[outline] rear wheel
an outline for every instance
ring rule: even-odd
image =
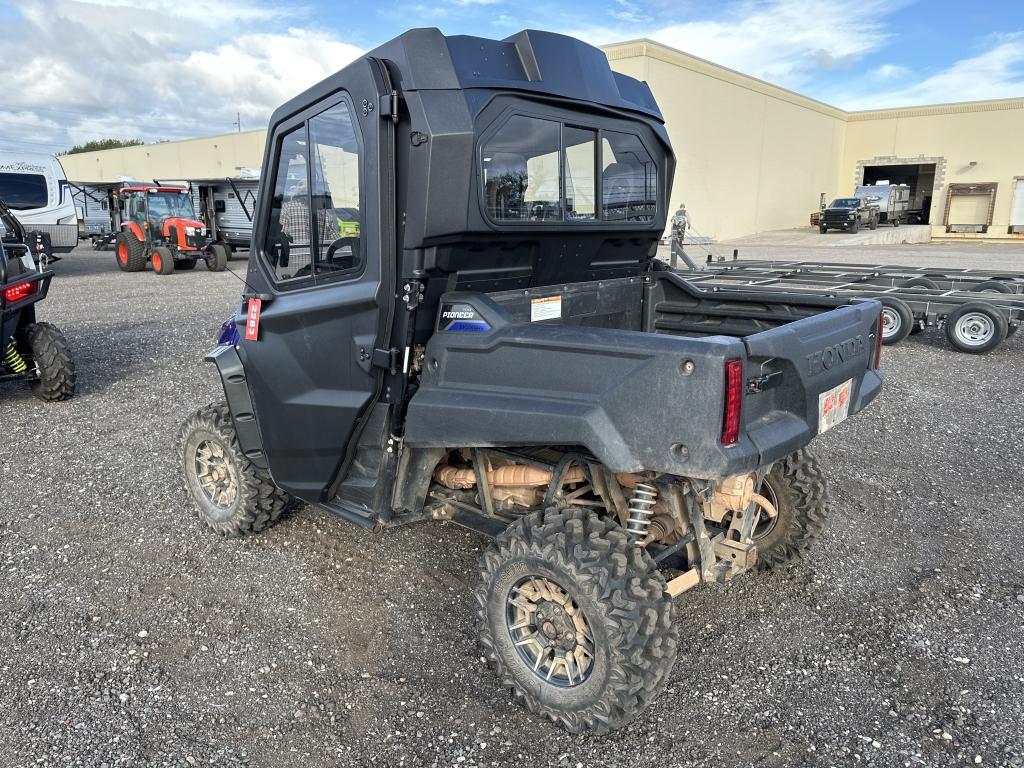
[[[168,275],[173,273],[175,265],[173,255],[170,249],[164,246],[159,246],[154,248],[151,257],[151,262],[153,270],[156,274],[163,275]]]
[[[895,345],[911,334],[914,324],[913,312],[904,301],[889,297],[884,297],[880,299],[882,306],[882,344],[887,345]]]
[[[481,559],[482,584],[477,591],[483,653],[503,683],[524,706],[573,732],[607,732],[628,723],[653,700],[665,684],[676,655],[677,635],[672,623],[672,601],[665,591],[665,582],[649,555],[629,539],[622,527],[585,509],[552,509],[527,516],[500,534]]]
[[[220,272],[226,269],[228,258],[228,254],[227,247],[218,243],[210,245],[206,259],[206,264],[209,271],[214,272]]]
[[[879,216],[872,216],[869,226],[870,230],[876,230],[879,224]]]
[[[32,383],[32,394],[40,400],[49,402],[67,400],[73,396],[76,384],[76,375],[74,363],[65,337],[58,328],[49,323],[39,322],[28,326],[25,330],[25,339],[38,373],[38,379]]]
[[[285,492],[275,486],[268,472],[253,465],[240,448],[231,416],[226,403],[216,403],[204,407],[188,418],[179,429],[179,466],[187,490],[195,502],[200,520],[208,527],[224,537],[235,537],[262,531],[277,521],[290,499]]]
[[[144,245],[130,231],[122,231],[115,237],[115,255],[118,266],[122,271],[131,272],[141,271],[145,268],[146,260]]]
[[[802,557],[824,530],[827,511],[827,491],[824,476],[814,456],[807,449],[802,449],[775,463],[762,483],[760,493],[768,498],[776,507],[777,513],[774,519],[762,511],[753,535],[758,554],[757,569],[765,571]]]
[[[959,351],[974,354],[986,353],[998,346],[1008,335],[1008,323],[1006,317],[990,304],[979,301],[960,306],[947,317],[945,328],[948,341]]]

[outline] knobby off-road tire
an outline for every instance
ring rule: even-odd
[[[25,339],[33,362],[38,369],[39,378],[32,383],[32,394],[39,399],[48,402],[68,400],[74,395],[76,384],[76,375],[74,363],[65,337],[57,327],[45,322],[28,325],[25,331]]]
[[[136,239],[134,235],[127,231],[122,231],[116,235],[114,246],[116,259],[119,269],[128,272],[136,272],[141,271],[145,268],[147,259],[143,243]]]
[[[179,431],[179,465],[186,489],[194,499],[199,519],[215,532],[225,537],[236,537],[262,531],[275,523],[285,509],[289,499],[288,494],[275,486],[268,472],[257,467],[244,455],[239,445],[230,413],[226,404],[221,402],[208,405],[198,410],[183,423]],[[201,456],[208,460],[212,456],[224,460],[218,462],[234,488],[234,493],[217,497],[215,490],[205,489],[200,478]]]
[[[634,544],[621,527],[584,509],[551,509],[522,519],[500,534],[481,559],[482,582],[477,591],[483,653],[501,681],[525,707],[574,733],[586,731],[605,733],[628,723],[656,697],[665,684],[676,655],[677,634],[672,622],[672,601],[665,592],[665,582],[649,555]],[[537,581],[556,584],[580,611],[589,631],[590,665],[584,672],[578,665],[576,684],[551,682],[531,664],[512,638],[514,633],[531,632],[511,624],[510,600],[524,601],[522,589],[533,590]],[[541,607],[529,614],[533,619],[550,605],[541,601]]]
[[[760,571],[769,570],[803,556],[825,528],[828,499],[825,479],[816,459],[807,449],[801,449],[774,464],[761,487],[761,493],[776,504],[778,514],[774,521],[763,516],[753,534],[758,553],[757,566]]]

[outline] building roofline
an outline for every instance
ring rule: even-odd
[[[847,121],[860,121],[947,114],[1024,109],[1024,97],[942,103],[937,104],[849,111],[829,104],[685,52],[645,37],[601,46],[610,60],[646,56],[672,64],[742,87],[826,114]]]

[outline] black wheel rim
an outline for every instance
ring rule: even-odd
[[[778,497],[770,482],[766,478],[762,483],[759,493],[767,498],[776,509],[776,514],[774,517],[770,516],[762,509],[758,509],[759,516],[752,535],[755,540],[764,538],[770,534],[774,529],[778,522],[779,512],[779,504]]]
[[[514,647],[525,665],[539,678],[552,685],[563,688],[571,688],[584,684],[594,669],[594,635],[583,611],[564,588],[552,579],[537,575],[521,578],[509,591],[506,608],[506,625]]]

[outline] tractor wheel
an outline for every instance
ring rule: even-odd
[[[173,274],[175,263],[171,250],[164,246],[159,246],[154,248],[150,260],[155,273],[161,275],[166,275]]]
[[[76,380],[75,366],[65,337],[57,327],[45,322],[37,322],[26,327],[24,335],[32,360],[38,372],[38,379],[32,383],[32,394],[39,399],[48,402],[67,400],[71,398],[75,392]]]
[[[226,252],[226,259],[229,263],[233,259],[234,255],[234,249],[229,245],[225,243],[221,243]]]
[[[214,272],[223,272],[226,268],[228,257],[227,247],[216,242],[209,247],[206,259],[206,264],[209,271]]]
[[[906,302],[890,297],[884,297],[879,300],[882,305],[882,344],[887,345],[894,345],[902,341],[909,336],[914,325],[914,318],[912,310]]]
[[[177,270],[187,271],[195,268],[197,261],[195,258],[184,258],[182,259],[178,259],[174,261],[174,269]]]
[[[758,554],[757,568],[762,571],[769,570],[801,557],[821,534],[825,527],[828,500],[825,479],[815,457],[807,449],[801,449],[774,464],[762,483],[760,492],[776,506],[777,514],[774,519],[762,512],[753,535]]]
[[[477,591],[483,653],[504,686],[531,711],[575,733],[586,731],[604,733],[625,725],[650,703],[665,685],[675,659],[678,636],[672,622],[672,601],[665,591],[665,581],[647,552],[636,545],[619,525],[580,508],[551,509],[526,516],[501,533],[481,558],[482,583]]]
[[[143,244],[130,231],[122,231],[115,237],[115,253],[118,266],[122,271],[131,272],[143,271],[146,264],[146,257]]]
[[[198,410],[183,423],[179,431],[179,465],[187,491],[195,501],[199,519],[209,528],[224,537],[236,537],[262,531],[276,522],[288,504],[289,495],[275,486],[268,472],[253,465],[240,449],[232,418],[225,402],[208,405]]]
[[[1008,336],[1008,322],[1006,316],[988,302],[978,301],[962,305],[948,315],[945,326],[947,338],[958,351],[974,354],[986,353],[997,347]]]

